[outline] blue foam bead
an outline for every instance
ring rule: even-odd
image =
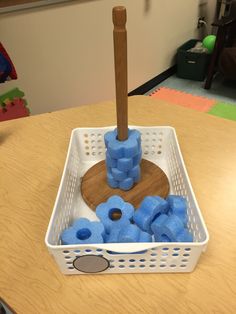
[[[149,234],[143,231],[134,224],[131,224],[121,229],[118,235],[118,242],[121,243],[140,242],[152,242],[152,236]]]
[[[112,159],[108,152],[107,150],[106,153],[106,166],[110,168],[116,168],[117,166],[117,160],[113,158]]]
[[[143,230],[149,233],[152,233],[151,225],[153,221],[154,220],[165,211],[167,206],[167,202],[163,199],[160,197],[147,196],[144,199],[140,205],[140,206],[136,211],[133,218],[134,222]]]
[[[128,130],[128,136],[127,140],[123,141],[119,141],[117,138],[117,130],[112,131],[108,132],[104,135],[105,144],[109,154],[112,158],[118,159],[123,157],[127,158],[131,158],[138,154],[140,152],[141,148],[140,144],[141,140],[141,136],[139,131],[135,130]]]
[[[186,215],[187,213],[187,203],[185,198],[181,196],[177,195],[169,195],[166,199],[169,205],[169,210],[171,214],[180,215]]]
[[[167,201],[169,205],[169,213],[170,215],[173,214],[177,216],[183,221],[185,227],[186,226],[187,226],[188,219],[187,212],[187,202],[185,198],[181,196],[177,195],[170,195],[167,197]]]
[[[171,242],[171,240],[165,235],[161,235],[158,240],[158,242]]]
[[[133,166],[138,166],[136,165],[140,164],[142,157],[142,151],[140,150],[138,154],[133,157]]]
[[[113,139],[117,137],[117,132],[113,131],[109,131],[105,133],[104,136],[105,147],[107,148],[108,147],[108,143],[113,140]]]
[[[105,243],[118,243],[118,237],[120,230],[121,229],[115,228],[115,229],[113,228],[110,233],[111,234],[106,234],[105,239]]]
[[[162,215],[163,214],[167,214],[168,210],[169,210],[169,206],[167,201],[163,198],[162,198],[159,196],[154,196],[155,199],[158,200]]]
[[[171,242],[177,242],[177,235],[184,229],[184,225],[180,218],[179,217],[175,215],[171,215],[165,220],[163,224],[158,227],[160,228],[155,228],[154,236],[156,241],[159,241],[159,238],[164,235],[169,238]]]
[[[119,188],[126,191],[131,189],[133,187],[134,181],[132,178],[127,178],[124,180],[119,182]]]
[[[125,172],[121,171],[116,168],[111,168],[111,173],[114,179],[114,180],[121,181],[125,180],[127,177],[127,172]]]
[[[119,140],[116,140],[109,142],[107,149],[108,152],[111,157],[112,158],[116,159],[123,158],[124,156],[122,142],[118,141]]]
[[[133,162],[132,158],[121,158],[117,160],[117,169],[124,172],[127,172],[133,168]]]
[[[64,230],[61,235],[61,240],[63,245],[84,244],[103,243],[104,241],[103,237],[104,233],[104,227],[102,223],[101,222],[93,221],[89,221],[88,219],[84,218],[80,218],[74,222],[72,226]]]
[[[184,229],[177,235],[176,240],[176,242],[193,242],[193,237],[191,233],[186,229]]]
[[[151,229],[154,234],[155,241],[160,241],[160,239],[162,235],[159,235],[159,229],[161,229],[165,222],[168,218],[169,217],[165,214],[162,214],[156,218],[152,223],[151,225]]]
[[[111,197],[106,202],[99,204],[96,208],[96,214],[99,219],[100,219],[104,226],[106,233],[110,233],[113,228],[120,228],[125,225],[130,221],[132,217],[134,212],[134,208],[132,204],[129,203],[124,201],[120,196],[115,195]],[[121,214],[120,218],[116,220],[113,219],[112,214],[118,212]]]
[[[115,180],[110,172],[108,170],[107,175],[107,181],[110,187],[113,188],[118,188],[119,186],[119,181]]]
[[[152,242],[152,236],[148,233],[143,231],[141,232],[140,233],[139,242]]]
[[[138,154],[140,150],[139,151],[139,146],[137,141],[134,141],[129,138],[128,140],[124,141],[124,147],[123,149],[124,157],[129,158],[131,158]]]
[[[121,243],[139,242],[140,230],[136,225],[132,224],[131,224],[125,228],[122,229],[119,234],[118,238],[118,242]]]
[[[141,177],[141,172],[139,172],[139,174],[137,176],[133,177],[133,179],[134,183],[136,183],[140,181]]]
[[[132,177],[134,178],[139,177],[141,172],[140,167],[139,165],[138,165],[134,167],[129,171],[128,172],[128,177]]]

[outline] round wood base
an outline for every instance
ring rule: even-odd
[[[124,190],[110,188],[107,183],[106,176],[107,171],[106,169],[105,160],[99,162],[89,169],[85,174],[82,179],[81,186],[81,190],[82,196],[87,205],[92,209],[95,210],[98,204],[108,201],[107,200],[110,196],[117,195],[121,196],[124,200],[132,204],[136,209],[140,204],[145,196],[160,196],[164,198],[168,196],[170,187],[168,179],[164,172],[155,164],[147,160],[142,159],[141,164],[141,179],[133,188],[128,191],[122,191]]]

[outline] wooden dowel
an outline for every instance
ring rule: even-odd
[[[114,54],[115,74],[116,96],[116,104],[117,120],[118,140],[123,141],[128,138],[128,109],[127,86],[127,43],[126,20],[126,8],[122,6],[118,6],[113,8],[112,14],[114,27],[113,33],[114,47]]]

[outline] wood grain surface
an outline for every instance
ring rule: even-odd
[[[117,189],[110,188],[107,182],[107,171],[105,161],[101,161],[89,169],[83,177],[81,184],[81,191],[83,198],[90,208],[95,210],[98,204],[108,201],[106,200],[113,195],[118,195],[122,197],[125,201],[131,203],[135,208],[139,207],[141,202],[146,196],[157,195],[165,198],[168,196],[170,188],[168,179],[165,173],[158,166],[151,162],[147,160],[143,159],[140,164],[141,170],[141,180],[136,184],[128,191]]]
[[[236,305],[236,206],[235,180],[236,176],[236,122],[226,120],[143,96],[129,97],[129,124],[146,126],[165,125],[173,126],[176,130],[181,149],[194,191],[210,234],[210,241],[207,251],[202,255],[194,272],[186,274],[128,274],[65,276],[61,274],[53,258],[48,253],[44,240],[63,169],[72,128],[80,127],[100,127],[114,125],[116,120],[115,103],[109,102],[91,105],[0,123],[0,215],[1,219],[0,236],[0,296],[19,314],[45,313],[49,314],[97,313],[105,314],[112,313],[197,313],[235,313]]]

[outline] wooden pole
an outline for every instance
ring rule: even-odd
[[[123,141],[128,138],[128,109],[127,86],[127,43],[126,20],[126,8],[122,6],[118,6],[113,8],[112,14],[114,27],[113,33],[114,47],[114,53],[115,73],[116,95],[116,104],[117,120],[118,140]]]

